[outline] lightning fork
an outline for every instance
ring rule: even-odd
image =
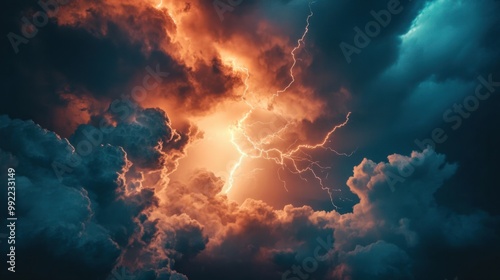
[[[246,124],[252,113],[257,109],[245,97],[249,88],[248,81],[250,76],[248,68],[237,66],[236,68],[246,73],[246,79],[244,80],[245,90],[242,97],[249,109],[237,122],[231,129],[231,142],[240,155],[239,159],[229,172],[229,176],[225,193],[228,193],[233,188],[237,171],[241,166],[245,158],[258,159],[264,159],[273,161],[280,166],[277,171],[277,175],[280,181],[283,182],[285,190],[289,191],[285,181],[280,174],[280,170],[283,171],[287,170],[291,173],[296,175],[303,180],[308,181],[303,175],[308,172],[318,181],[322,189],[328,193],[332,204],[336,209],[337,207],[334,203],[332,189],[325,186],[323,180],[318,174],[318,170],[323,172],[331,168],[323,166],[318,162],[313,160],[311,156],[304,151],[310,150],[321,149],[327,150],[341,156],[351,156],[355,151],[349,154],[344,153],[340,153],[327,145],[331,137],[336,130],[344,126],[349,122],[350,112],[347,115],[345,121],[340,124],[334,126],[318,144],[301,144],[292,149],[297,140],[293,143],[284,151],[276,147],[264,148],[263,145],[271,144],[276,139],[282,139],[280,136],[293,124],[289,121],[279,129],[272,133],[260,139],[254,140],[247,132],[247,128],[263,122],[255,122]],[[305,43],[305,38],[309,32],[310,20],[314,15],[311,5],[314,2],[309,2],[309,15],[307,16],[305,29],[302,35],[297,41],[297,45],[292,49],[291,54],[293,62],[289,70],[291,81],[283,88],[272,95],[268,108],[272,107],[272,104],[277,97],[288,90],[295,82],[294,69],[297,63],[296,53]],[[249,149],[246,150],[241,147],[236,138],[237,133],[249,145]],[[305,168],[299,166],[306,164]]]

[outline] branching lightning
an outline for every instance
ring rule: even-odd
[[[310,20],[313,17],[314,13],[313,13],[311,5],[314,2],[309,2],[309,10],[310,12],[306,19],[306,24],[304,32],[301,38],[297,40],[297,46],[292,49],[291,53],[291,57],[292,55],[293,61],[292,66],[291,66],[289,71],[291,79],[291,80],[287,86],[281,90],[279,90],[272,96],[270,106],[274,102],[275,98],[276,98],[282,93],[286,92],[292,85],[295,81],[295,78],[293,72],[295,67],[297,63],[296,55],[295,52],[300,49],[301,45],[305,45],[305,38],[309,32]]]
[[[350,114],[348,113],[344,122],[333,127],[325,136],[321,142],[312,145],[308,144],[301,144],[296,146],[296,141],[284,150],[277,147],[268,147],[268,144],[272,144],[275,140],[279,140],[292,124],[289,120],[280,128],[266,136],[256,140],[251,137],[247,131],[252,126],[257,123],[246,124],[250,117],[258,108],[247,100],[246,95],[249,89],[248,81],[250,77],[249,71],[246,67],[236,66],[234,67],[246,75],[244,82],[245,88],[242,98],[250,108],[235,125],[230,128],[231,142],[240,155],[237,161],[231,169],[229,175],[225,192],[228,193],[233,188],[236,174],[246,158],[257,159],[264,159],[273,161],[280,166],[277,172],[279,180],[283,182],[284,188],[288,191],[286,181],[281,177],[280,172],[287,171],[297,175],[303,180],[308,181],[304,176],[307,172],[318,181],[322,189],[326,191],[329,195],[332,205],[337,208],[333,201],[332,189],[324,185],[323,180],[319,173],[331,168],[323,165],[311,158],[313,157],[306,152],[318,149],[326,150],[342,156],[350,156],[351,154],[340,153],[327,145],[334,132],[348,123]],[[281,94],[286,92],[295,82],[294,69],[297,63],[296,53],[305,43],[305,39],[309,31],[310,21],[314,14],[311,6],[312,2],[309,2],[309,15],[307,16],[305,29],[301,37],[297,40],[297,44],[290,52],[293,62],[289,70],[290,82],[282,89],[273,94],[267,109],[272,111],[272,106],[276,99]],[[245,143],[247,147],[242,147]]]

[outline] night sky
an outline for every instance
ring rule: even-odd
[[[500,279],[500,185],[497,180],[500,157],[500,1],[490,0],[187,0],[100,0],[7,0],[1,10],[1,34],[0,167],[2,228],[0,232],[2,279],[177,280],[275,280],[470,279]],[[8,191],[15,177],[15,231],[9,230]],[[15,244],[15,272],[9,271],[9,253]]]

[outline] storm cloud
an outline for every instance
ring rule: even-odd
[[[499,256],[500,232],[496,166],[500,155],[497,143],[500,70],[499,1],[404,0],[350,1],[239,1],[182,1],[75,1],[57,5],[43,26],[36,26],[33,16],[44,8],[33,1],[9,2],[2,11],[1,33],[25,36],[28,29],[37,27],[37,34],[16,46],[7,35],[2,42],[2,100],[0,104],[0,167],[16,169],[17,259],[15,279],[116,279],[127,276],[136,279],[342,279],[498,279],[500,275],[494,265]],[[242,201],[234,202],[224,190],[229,182],[209,166],[183,169],[184,177],[174,174],[184,163],[220,161],[229,146],[240,139],[255,141],[283,157],[274,147],[289,149],[324,142],[324,149],[298,152],[292,159],[318,169],[306,175],[294,173],[289,166],[275,166],[276,161],[250,163],[242,173],[252,179],[238,189]],[[243,119],[210,118],[224,110],[242,115],[249,108],[249,135],[231,135]],[[196,159],[188,156],[205,138],[221,145],[207,148]],[[325,140],[328,131],[345,121],[346,125]],[[259,154],[257,147],[249,145],[242,155]],[[346,54],[345,43],[357,50]],[[368,26],[380,26],[376,33]],[[3,170],[0,179],[7,181]]]

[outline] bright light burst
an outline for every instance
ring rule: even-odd
[[[242,100],[248,105],[249,109],[237,123],[230,128],[231,134],[231,142],[240,155],[237,161],[230,170],[226,185],[225,193],[230,192],[234,186],[236,174],[246,158],[255,159],[264,159],[273,161],[280,166],[277,173],[278,177],[284,184],[284,188],[288,191],[286,181],[281,178],[280,171],[288,171],[299,176],[302,180],[306,181],[308,180],[304,177],[305,173],[311,174],[319,183],[322,189],[326,191],[329,195],[332,205],[337,208],[333,201],[332,189],[324,185],[324,179],[318,175],[318,170],[323,171],[331,168],[327,166],[322,166],[319,162],[314,160],[306,151],[310,150],[323,149],[334,153],[338,155],[347,156],[353,155],[338,152],[332,148],[326,145],[334,132],[348,123],[350,114],[348,113],[344,122],[334,126],[325,136],[320,143],[314,144],[303,144],[299,145],[294,148],[289,147],[284,149],[275,146],[268,147],[270,143],[282,138],[281,137],[289,128],[293,123],[287,120],[280,128],[260,139],[255,140],[249,135],[248,130],[254,123],[250,124],[248,122],[252,114],[258,109],[263,109],[249,102],[246,96],[248,92],[249,88],[248,82],[250,75],[248,68],[237,66],[234,67],[247,76],[244,81],[245,89],[242,95]],[[311,5],[309,1],[309,15],[307,16],[305,29],[300,39],[298,39],[297,44],[290,53],[293,60],[293,62],[289,70],[291,80],[283,89],[279,90],[272,96],[268,105],[267,110],[272,110],[273,104],[276,98],[287,91],[295,82],[294,69],[297,63],[296,53],[301,47],[305,45],[305,39],[309,31],[310,21],[314,14]],[[248,146],[245,149],[241,140]],[[305,167],[299,167],[305,165]]]

